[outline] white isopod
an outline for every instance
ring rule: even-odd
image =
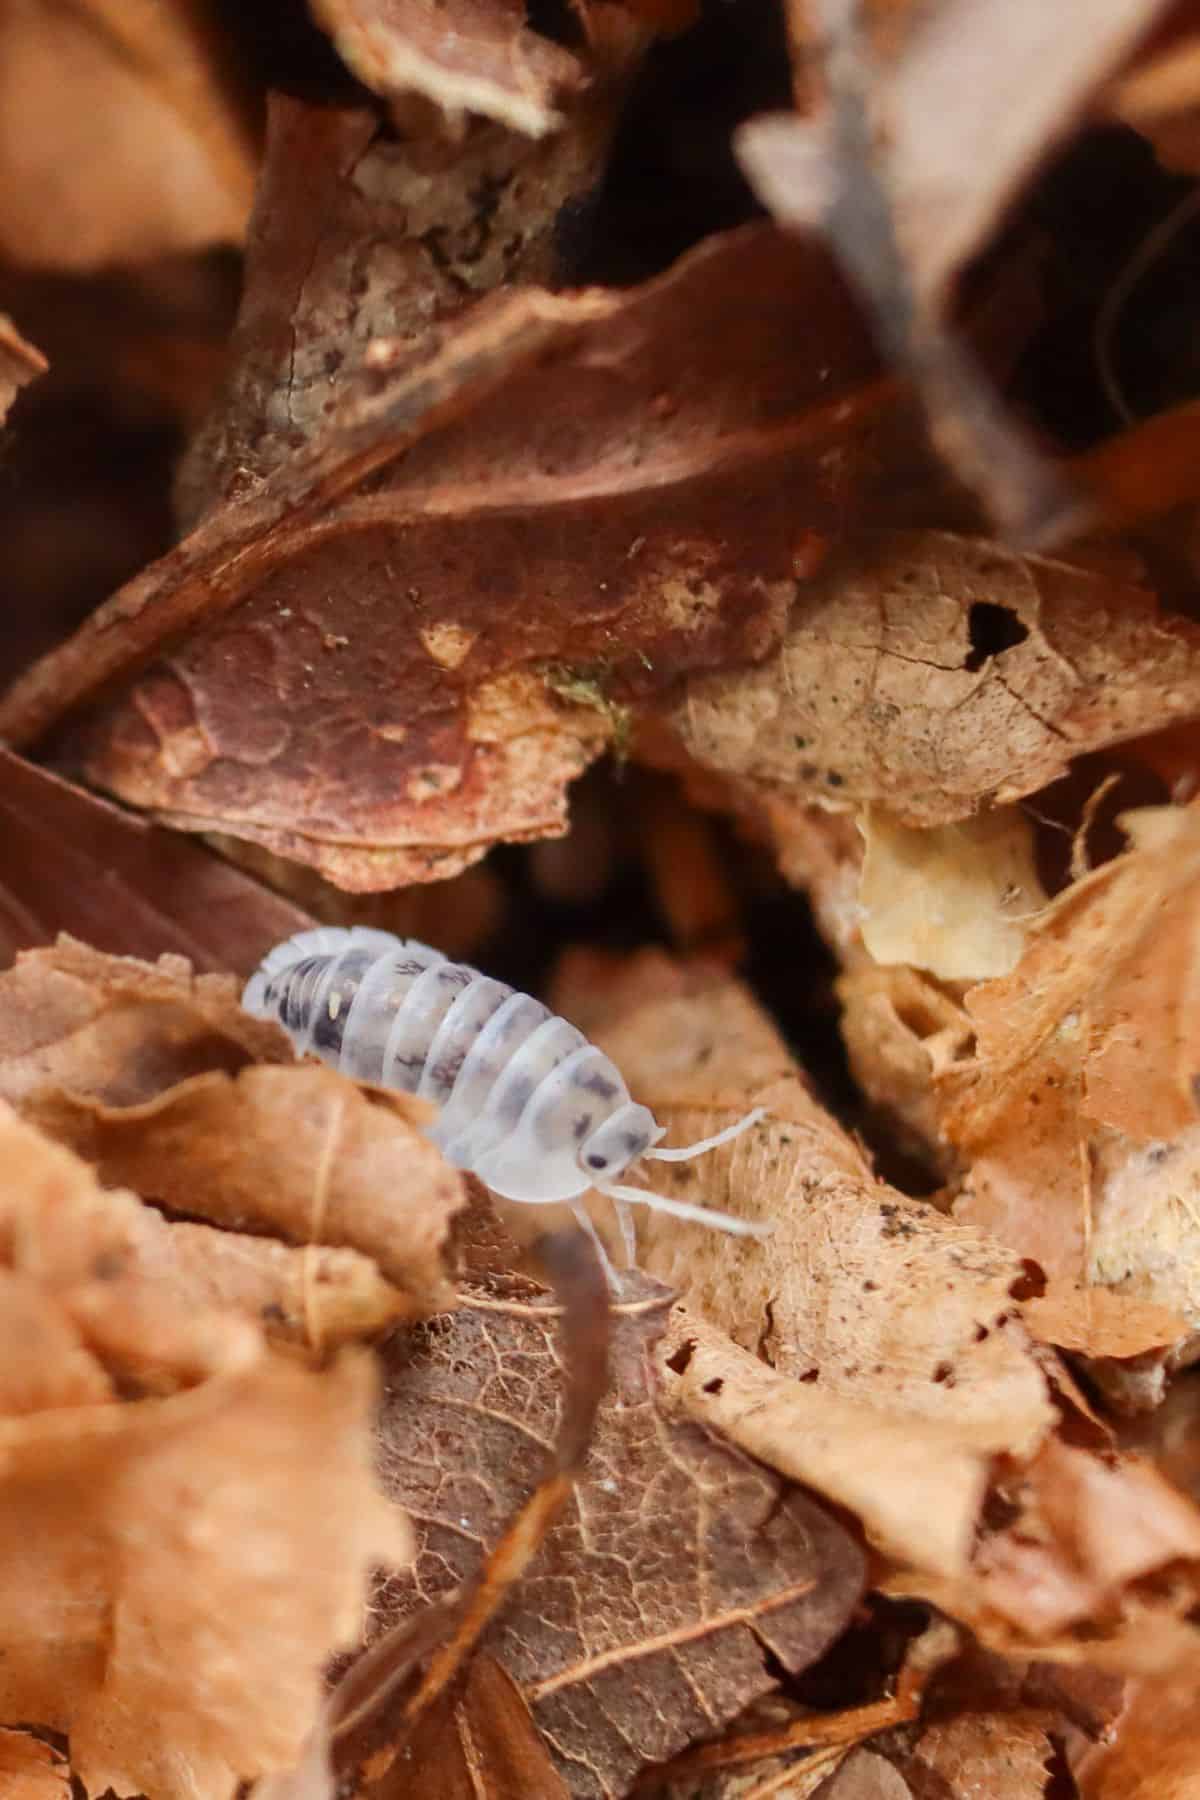
[[[416,1094],[439,1109],[429,1133],[450,1164],[473,1173],[499,1196],[529,1205],[571,1201],[582,1225],[593,1230],[580,1197],[593,1186],[616,1204],[629,1259],[634,1259],[629,1205],[639,1204],[740,1235],[762,1235],[765,1226],[620,1183],[620,1179],[640,1158],[686,1161],[742,1133],[763,1115],[761,1107],[712,1137],[679,1149],[654,1148],[665,1133],[649,1109],[632,1101],[620,1072],[581,1032],[533,998],[413,940],[366,928],[321,927],[295,935],[269,952],[241,996],[245,1010],[283,1025],[300,1056],[310,1052],[351,1078]]]

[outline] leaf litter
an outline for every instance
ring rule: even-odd
[[[1170,1800],[1193,1789],[1199,1495],[1186,1438],[1197,1353],[1196,876],[1195,392],[1187,364],[1198,40],[1187,10],[1150,1],[785,7],[588,4],[566,21],[501,0],[322,0],[264,42],[225,6],[23,5],[5,23],[0,390],[13,466],[9,669],[0,760],[0,1310],[5,1562],[0,1771],[13,1794],[324,1800],[345,1796],[822,1795],[827,1800]],[[554,1212],[497,1210],[431,1150],[420,1103],[354,1087],[239,1011],[239,985],[266,947],[317,918],[410,930],[556,999],[602,1045],[679,1143],[766,1107],[753,1132],[694,1164],[662,1165],[662,1191],[772,1225],[738,1241],[652,1215],[610,1305],[588,1242]],[[116,513],[70,520],[63,356],[120,458],[154,406],[157,511],[71,617],[31,629],[57,576],[23,536],[25,501],[85,569]],[[228,343],[198,301],[245,242],[240,315]],[[495,846],[563,833],[566,845],[464,871]],[[153,329],[120,312],[132,291],[162,299]]]

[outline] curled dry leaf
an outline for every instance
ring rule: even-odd
[[[614,1318],[613,1387],[600,1407],[588,1465],[510,1606],[489,1635],[488,1647],[518,1683],[573,1795],[623,1795],[643,1764],[671,1757],[698,1735],[708,1736],[772,1686],[765,1651],[791,1670],[808,1666],[843,1628],[862,1586],[863,1558],[849,1536],[822,1511],[695,1425],[665,1418],[659,1408],[650,1350],[665,1297],[643,1287],[644,1299],[631,1293]],[[467,1576],[536,1478],[555,1434],[557,1376],[552,1308],[478,1293],[408,1346],[394,1341],[380,1430],[385,1481],[420,1517],[420,1548],[411,1579],[394,1578],[379,1597],[384,1618],[411,1611]]]
[[[201,0],[92,0],[65,9],[31,0],[5,7],[0,32],[0,106],[7,126],[0,166],[0,249],[9,263],[78,271],[150,260],[164,254],[241,241],[254,183],[253,129],[230,51],[221,43],[216,8]]]
[[[164,1221],[158,1213],[143,1205],[132,1220],[127,1255],[138,1273],[185,1312],[213,1309],[248,1317],[260,1323],[268,1337],[319,1349],[378,1334],[386,1326],[411,1314],[416,1303],[412,1291],[403,1294],[382,1277],[374,1260],[356,1251],[311,1244],[295,1249],[271,1239],[199,1224]]]
[[[657,280],[627,292],[556,298],[535,287],[494,297],[424,334],[383,339],[378,311],[310,326],[312,404],[328,409],[327,356],[336,352],[341,375],[331,411],[300,450],[221,502],[169,556],[135,578],[66,644],[29,670],[0,705],[0,728],[11,741],[27,740],[103,684],[136,675],[77,742],[92,780],[191,829],[219,829],[317,865],[340,885],[361,891],[453,874],[496,841],[558,833],[568,785],[632,708],[657,697],[689,670],[713,669],[763,656],[780,633],[813,549],[843,530],[883,402],[874,356],[842,285],[820,250],[764,226],[709,240]],[[263,250],[246,305],[292,292]],[[316,225],[345,216],[340,209],[361,158],[342,151],[345,172]],[[356,240],[326,269],[345,288]],[[377,281],[397,284],[395,232]]]
[[[771,1221],[774,1230],[765,1240],[729,1239],[650,1216],[643,1239],[644,1266],[683,1291],[690,1309],[828,1404],[828,1427],[837,1429],[838,1401],[887,1421],[873,1451],[858,1443],[863,1462],[875,1463],[874,1481],[890,1484],[898,1421],[946,1473],[943,1510],[931,1517],[924,1479],[907,1496],[895,1489],[872,1502],[869,1525],[924,1566],[964,1567],[989,1460],[999,1451],[1022,1456],[1033,1452],[1054,1420],[1044,1379],[1018,1320],[1014,1294],[1024,1286],[1023,1264],[1011,1253],[875,1180],[860,1151],[813,1098],[781,1039],[740,985],[710,971],[676,966],[649,952],[616,974],[580,964],[563,978],[559,999],[572,1016],[587,1017],[590,1033],[623,1069],[632,1091],[681,1140],[704,1136],[760,1103],[769,1115],[752,1133],[696,1163],[655,1167],[655,1184],[664,1191]],[[784,1438],[804,1409],[804,1396],[775,1400]],[[755,1433],[754,1453],[775,1460],[767,1438]],[[796,1450],[790,1443],[782,1453],[794,1471]]]
[[[185,1314],[125,1259],[122,1213],[82,1163],[6,1112],[1,1119],[4,1179],[0,1187],[0,1247],[7,1297],[25,1295],[25,1368],[39,1362],[58,1390],[32,1397],[9,1358],[0,1385],[0,1608],[6,1621],[6,1653],[0,1673],[0,1715],[70,1733],[74,1768],[91,1792],[145,1793],[151,1800],[228,1800],[237,1780],[293,1761],[317,1710],[324,1660],[358,1630],[369,1564],[406,1558],[410,1541],[401,1515],[381,1499],[371,1476],[368,1421],[376,1390],[374,1368],[361,1354],[346,1353],[318,1374],[271,1353],[248,1323],[213,1311]],[[75,1359],[60,1357],[65,1333],[75,1335]],[[90,1369],[90,1392],[77,1378]]]
[[[541,136],[563,123],[555,101],[581,86],[585,75],[575,56],[525,26],[525,8],[514,0],[440,0],[434,7],[417,0],[316,0],[314,12],[350,68],[368,87],[390,98],[418,92],[452,115],[467,112],[480,114],[533,136]]]
[[[17,394],[27,383],[46,371],[48,365],[44,356],[18,332],[12,320],[0,313],[0,424],[4,421]]]
[[[172,1208],[238,1230],[266,1230],[298,1244],[346,1245],[371,1257],[399,1291],[397,1302],[406,1317],[421,1317],[450,1303],[444,1262],[450,1219],[463,1202],[462,1178],[448,1166],[420,1129],[428,1110],[394,1103],[391,1095],[372,1099],[327,1068],[249,1068],[233,1079],[220,1071],[194,1077],[141,1104],[115,1106],[73,1094],[44,1094],[21,1105],[43,1128],[93,1162],[104,1182],[130,1186]]]
[[[7,1800],[71,1800],[71,1773],[65,1758],[51,1745],[25,1732],[0,1728],[0,1784]]]
[[[372,1257],[396,1290],[389,1294],[362,1265],[316,1260],[301,1265],[311,1317],[322,1311],[315,1284],[332,1282],[341,1317],[424,1316],[449,1302],[445,1263],[450,1218],[462,1203],[462,1183],[421,1131],[427,1109],[403,1096],[368,1096],[335,1072],[321,1067],[245,1067],[251,1055],[290,1057],[290,1048],[275,1029],[249,1018],[238,1005],[236,984],[224,977],[194,976],[179,958],[163,957],[156,966],[104,955],[63,939],[54,948],[25,954],[0,980],[6,1022],[0,1042],[0,1093],[55,1137],[89,1158],[107,1184],[129,1186],[177,1211],[231,1228],[268,1230],[299,1244],[343,1245]],[[236,1252],[227,1244],[210,1271],[219,1286],[231,1277]],[[265,1280],[279,1288],[284,1270],[266,1268],[260,1251],[251,1291]],[[290,1310],[280,1291],[264,1302]]]
[[[770,797],[780,812],[812,801],[843,810],[879,804],[900,824],[925,827],[952,824],[994,804],[1022,797],[1061,775],[1075,756],[1194,713],[1200,708],[1200,629],[1186,620],[1161,618],[1149,590],[1109,571],[1017,554],[986,541],[927,531],[900,531],[863,538],[803,585],[780,651],[751,669],[692,676],[668,718],[692,758],[737,780],[751,798]]]
[[[940,1109],[934,1085],[942,1070],[974,1052],[974,1034],[960,1001],[938,983],[910,966],[878,967],[866,962],[842,975],[835,987],[841,1007],[841,1028],[855,1080],[884,1115],[904,1148],[949,1174],[954,1154],[940,1134]]]
[[[1179,1311],[1193,1331],[1200,1319],[1191,1245],[1197,1232],[1190,1211],[1200,1137],[1193,1087],[1200,1060],[1193,1001],[1200,844],[1195,809],[1152,809],[1123,817],[1133,848],[1068,888],[1031,928],[1027,950],[1011,975],[971,989],[965,1005],[977,1032],[977,1057],[942,1074],[943,1129],[971,1164],[968,1185],[958,1210],[1068,1280],[1099,1283]]]

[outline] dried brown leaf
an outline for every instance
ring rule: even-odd
[[[824,255],[763,225],[703,244],[663,277],[630,292],[555,298],[536,288],[495,297],[409,347],[415,334],[384,336],[377,310],[310,320],[299,383],[277,389],[278,336],[264,371],[256,342],[244,352],[263,407],[238,416],[268,444],[267,472],[211,510],[181,546],[134,581],[10,691],[0,721],[10,740],[27,739],[106,682],[161,658],[86,731],[81,751],[97,783],[192,829],[218,828],[317,865],[341,885],[363,891],[452,874],[498,839],[554,834],[563,824],[565,787],[635,709],[689,671],[761,657],[777,639],[813,545],[841,531],[863,467],[860,442],[881,412],[873,354]],[[280,281],[264,248],[250,291],[274,320],[299,271]],[[320,428],[288,460],[268,399]],[[334,181],[327,213],[297,188],[290,211],[342,222],[357,215]],[[321,266],[333,295],[359,240],[351,229]],[[378,280],[396,286],[395,239],[380,234]],[[344,180],[362,180],[361,151],[335,141]],[[332,403],[326,363],[332,344],[340,361]]]
[[[0,1095],[93,1163],[106,1184],[130,1187],[185,1214],[237,1230],[266,1230],[297,1244],[344,1245],[374,1259],[396,1291],[389,1293],[360,1265],[341,1265],[349,1317],[422,1316],[450,1302],[445,1266],[450,1218],[463,1201],[462,1179],[447,1166],[421,1130],[429,1109],[403,1096],[369,1096],[330,1069],[314,1066],[246,1067],[252,1057],[289,1059],[292,1051],[279,1031],[241,1012],[236,984],[224,976],[194,976],[179,958],[163,957],[157,965],[103,955],[64,938],[54,948],[27,953],[0,980],[5,1022],[0,1035]],[[303,1264],[310,1323],[322,1312],[312,1283],[331,1277],[336,1264]],[[210,1268],[210,1280],[224,1284],[236,1255],[231,1245]],[[283,1270],[258,1276],[278,1285]],[[263,1303],[286,1305],[280,1292]]]
[[[137,1271],[184,1312],[212,1309],[246,1316],[258,1322],[268,1337],[324,1350],[346,1341],[377,1335],[384,1327],[411,1314],[414,1301],[382,1278],[374,1260],[356,1251],[313,1244],[295,1249],[271,1239],[199,1224],[165,1222],[153,1209],[140,1207],[128,1252]]]
[[[0,33],[0,110],[5,120],[0,249],[12,264],[83,271],[242,239],[254,181],[253,132],[227,44],[221,42],[216,7],[202,0],[91,0],[64,8],[33,0],[19,0],[5,8]]]
[[[792,1480],[813,1489],[858,1515],[871,1541],[898,1562],[949,1574],[964,1567],[987,1484],[990,1456],[961,1436],[953,1425],[887,1411],[883,1394],[875,1405],[868,1394],[855,1398],[780,1374],[685,1307],[674,1308],[670,1329],[658,1352],[659,1375],[668,1400]]]
[[[764,1665],[764,1646],[788,1668],[805,1667],[841,1629],[860,1590],[863,1562],[851,1540],[822,1512],[694,1425],[669,1421],[659,1410],[647,1340],[658,1305],[631,1300],[616,1320],[612,1391],[602,1404],[587,1468],[509,1608],[488,1637],[489,1649],[517,1681],[574,1795],[620,1795],[644,1763],[664,1759],[716,1728],[774,1685]],[[554,1435],[558,1382],[552,1309],[478,1294],[408,1347],[396,1342],[381,1425],[383,1468],[391,1492],[406,1495],[421,1523],[421,1548],[410,1582],[395,1579],[380,1597],[385,1616],[410,1611],[466,1577],[536,1478]]]
[[[583,84],[583,71],[573,55],[525,26],[525,8],[514,0],[440,0],[432,6],[419,0],[315,0],[313,11],[352,70],[369,88],[390,98],[418,92],[452,115],[464,112],[478,113],[533,136],[541,136],[563,123],[555,102]]]
[[[449,1303],[445,1264],[450,1219],[463,1202],[462,1178],[448,1167],[421,1129],[427,1110],[366,1096],[330,1069],[307,1067],[247,1069],[234,1079],[219,1071],[194,1077],[143,1103],[118,1107],[70,1094],[46,1094],[22,1106],[43,1128],[93,1162],[105,1183],[130,1186],[179,1212],[203,1217],[225,1227],[271,1231],[294,1243],[344,1245],[370,1255],[397,1290],[403,1317],[423,1316]]]
[[[632,1090],[680,1140],[696,1138],[730,1122],[754,1103],[767,1107],[768,1119],[729,1147],[695,1162],[654,1169],[655,1185],[667,1192],[774,1222],[766,1240],[730,1239],[650,1215],[642,1240],[644,1266],[685,1293],[690,1311],[720,1326],[738,1343],[823,1397],[904,1422],[947,1471],[944,1512],[931,1519],[923,1481],[909,1496],[907,1527],[902,1492],[875,1502],[870,1523],[895,1546],[906,1528],[910,1556],[960,1568],[969,1549],[971,1510],[988,1457],[999,1451],[1025,1456],[1035,1449],[1054,1419],[1042,1373],[1019,1323],[1013,1296],[1024,1284],[1022,1263],[999,1246],[875,1180],[860,1151],[812,1097],[783,1043],[740,985],[707,971],[676,966],[649,952],[599,982],[594,971],[574,988],[568,972],[558,996],[570,1014],[590,995],[589,1030],[623,1070]],[[885,1481],[890,1431],[878,1439],[876,1481]],[[756,1439],[756,1455],[770,1455],[764,1436]]]
[[[0,747],[0,962],[7,964],[17,952],[66,932],[112,954],[151,957],[167,953],[187,956],[196,970],[251,973],[269,947],[313,923],[308,914],[196,844],[162,830]]]
[[[842,1033],[855,1079],[886,1119],[902,1147],[948,1173],[953,1156],[940,1134],[940,1111],[934,1085],[940,1072],[974,1051],[973,1031],[960,1002],[929,977],[904,965],[884,969],[866,964],[842,975],[837,984]]]
[[[46,1381],[59,1371],[59,1394],[0,1396],[0,1565],[7,1652],[0,1670],[0,1714],[70,1733],[74,1766],[91,1791],[143,1792],[153,1800],[188,1794],[227,1800],[237,1778],[293,1761],[317,1708],[323,1663],[358,1630],[368,1564],[406,1556],[409,1539],[401,1516],[380,1499],[370,1471],[368,1421],[376,1386],[371,1363],[349,1352],[317,1374],[271,1354],[246,1322],[212,1312],[182,1313],[123,1256],[125,1197],[104,1195],[84,1164],[5,1112],[0,1200],[0,1251],[8,1289],[41,1297],[43,1322],[55,1308],[106,1380],[104,1393],[62,1390],[63,1361],[47,1361]]]
[[[1200,1068],[1193,991],[1198,844],[1196,816],[1191,809],[1153,809],[1123,818],[1135,847],[1068,888],[1031,929],[1027,951],[1011,975],[971,989],[966,1004],[978,1034],[978,1056],[943,1076],[944,1130],[971,1162],[968,1189],[959,1210],[1039,1260],[1049,1272],[1085,1282],[1097,1280],[1180,1310],[1194,1327],[1200,1312],[1180,1249],[1194,1230],[1188,1211],[1193,1138],[1197,1135],[1193,1077]]]
[[[955,823],[988,806],[1030,793],[1065,772],[1072,757],[1195,712],[1200,704],[1200,630],[1187,621],[1161,618],[1149,590],[1106,572],[1014,553],[988,542],[937,532],[899,531],[863,540],[802,588],[780,652],[752,669],[691,676],[670,721],[690,755],[788,810],[815,798],[829,808],[880,804],[901,824],[929,827]]]
[[[1047,899],[1036,871],[1032,822],[1015,807],[993,809],[957,824],[919,830],[898,823],[877,807],[868,807],[860,822],[866,846],[859,892],[862,943],[878,965],[909,965],[946,981],[980,980],[1009,973],[1023,951],[1028,921]]]
[[[6,1800],[68,1800],[71,1793],[71,1775],[66,1759],[49,1744],[24,1732],[0,1728],[0,1782]]]
[[[986,1794],[988,1800],[1039,1800],[1047,1792],[1050,1775],[1047,1766],[1053,1751],[1043,1721],[1010,1714],[979,1714],[975,1713],[933,1725],[919,1737],[911,1754],[915,1777],[929,1771],[944,1784],[945,1800],[973,1800]]]
[[[896,1767],[884,1757],[870,1749],[858,1749],[851,1754],[825,1785],[818,1789],[816,1800],[914,1800],[912,1789]]]

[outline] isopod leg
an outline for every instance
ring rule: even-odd
[[[637,1241],[633,1210],[629,1203],[614,1195],[612,1202],[623,1245],[625,1268],[632,1270],[637,1268]]]
[[[582,1199],[577,1198],[571,1202],[571,1209],[578,1224],[591,1240],[601,1263],[611,1294],[616,1298],[623,1292],[620,1272],[613,1265],[602,1240]]]

